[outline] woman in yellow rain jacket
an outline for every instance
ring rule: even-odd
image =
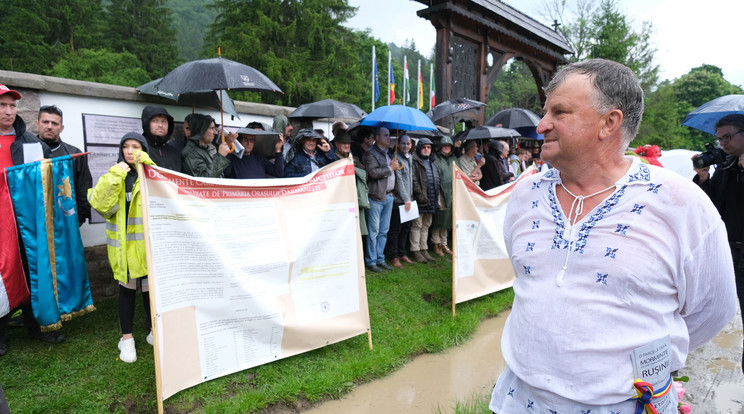
[[[147,153],[148,148],[147,141],[140,133],[130,132],[123,136],[120,143],[118,163],[111,167],[108,173],[100,177],[95,187],[89,190],[88,197],[91,206],[107,220],[106,229],[109,262],[115,278],[119,283],[118,310],[122,336],[118,344],[121,360],[130,363],[135,362],[137,358],[132,332],[137,285],[140,281],[148,331],[147,342],[152,345],[152,337],[143,223],[136,162],[150,165],[154,165]]]

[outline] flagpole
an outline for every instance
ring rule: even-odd
[[[372,89],[371,97],[372,103],[371,107],[373,112],[375,109],[375,86],[376,58],[375,47],[373,44],[372,51],[372,74],[371,91]]]
[[[387,100],[388,105],[390,105],[390,91],[391,89],[390,80],[393,79],[393,74],[391,73],[393,68],[393,54],[392,52],[388,50],[388,96],[386,100]]]

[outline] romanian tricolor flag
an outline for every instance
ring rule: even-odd
[[[422,75],[420,66],[420,62],[419,60],[418,77],[418,109],[420,110],[422,109],[424,105],[423,92],[423,88]]]
[[[17,234],[16,222],[13,212],[13,207],[7,182],[7,176],[4,169],[0,173],[0,292],[0,317],[7,315],[11,310],[19,305],[29,297],[29,293],[22,264]]]
[[[389,104],[394,104],[395,102],[395,84],[393,68],[392,61],[393,60],[389,59]]]
[[[15,215],[25,250],[29,272],[31,302],[35,317],[44,332],[61,328],[61,321],[95,310],[92,302],[82,240],[79,232],[71,156],[63,156],[6,168],[8,184],[15,211]]]
[[[430,110],[434,108],[436,104],[435,101],[435,86],[434,79],[433,64],[431,64],[430,69]]]

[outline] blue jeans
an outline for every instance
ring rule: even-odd
[[[384,201],[378,201],[370,199],[370,207],[368,215],[368,238],[367,249],[365,257],[365,265],[369,266],[379,264],[385,262],[384,251],[387,239],[387,234],[389,230],[392,211],[394,197],[388,193]]]

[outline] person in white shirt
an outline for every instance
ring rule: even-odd
[[[630,69],[616,62],[594,59],[569,65],[560,71],[546,88],[545,114],[536,131],[544,136],[541,158],[556,168],[519,180],[511,195],[504,223],[505,242],[515,273],[513,308],[503,331],[502,350],[507,365],[493,390],[489,409],[496,413],[631,413],[650,404],[661,414],[677,414],[677,397],[669,374],[683,367],[688,353],[712,339],[736,313],[734,273],[724,225],[707,196],[695,185],[676,173],[624,156],[624,151],[637,132],[643,112],[643,91]],[[636,377],[649,383],[651,388],[635,382]],[[636,397],[649,391],[643,402]],[[672,392],[659,396],[671,385]]]

